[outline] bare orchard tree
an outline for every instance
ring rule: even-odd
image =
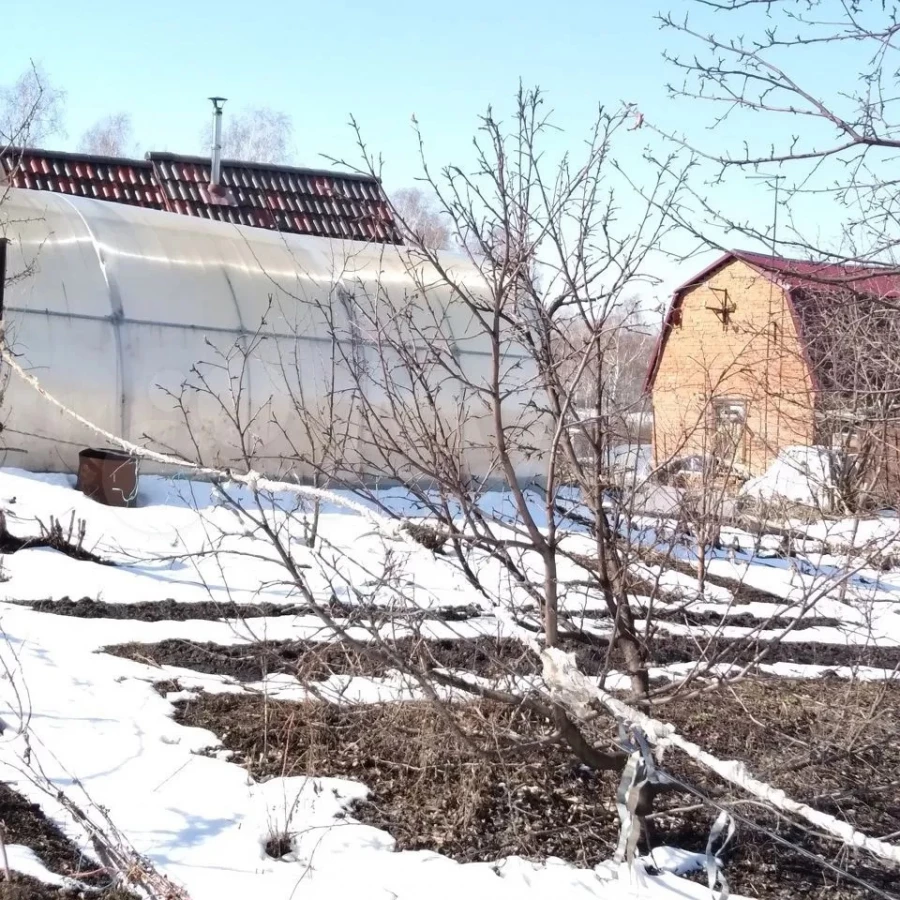
[[[446,250],[452,247],[450,226],[432,198],[419,187],[399,189],[391,196],[390,200],[395,219],[413,244],[422,244],[434,250]]]
[[[521,637],[555,647],[562,641],[598,645],[583,629],[570,627],[569,604],[588,594],[599,601],[613,628],[604,673],[621,660],[640,704],[650,700],[647,654],[628,600],[634,586],[628,569],[640,552],[631,539],[625,508],[610,508],[609,448],[620,432],[605,426],[621,414],[606,392],[622,365],[615,334],[628,324],[634,287],[648,277],[647,260],[669,228],[661,212],[677,196],[684,174],[674,169],[657,177],[650,202],[618,230],[619,191],[629,190],[612,159],[614,144],[629,122],[627,112],[599,111],[582,157],[549,162],[541,149],[552,126],[540,92],[522,90],[509,125],[489,111],[481,120],[474,172],[452,167],[434,177],[423,158],[425,179],[465,256],[448,258],[411,234],[406,248],[386,247],[378,264],[350,255],[332,275],[338,292],[293,294],[292,300],[334,331],[332,346],[342,373],[340,399],[327,412],[353,419],[332,425],[333,433],[353,435],[353,442],[327,440],[280,461],[278,468],[317,472],[330,486],[351,489],[388,516],[403,518],[373,486],[400,482],[411,492],[429,524],[409,532],[444,554]],[[323,411],[306,407],[317,398],[293,393],[297,416],[304,421],[318,421]],[[502,512],[487,505],[499,487],[506,487],[511,508]],[[238,422],[238,404],[232,391],[219,397],[229,419]],[[246,468],[259,468],[256,450],[240,438]],[[246,365],[237,355],[228,383],[239,384]],[[590,434],[585,451],[577,451],[573,435],[579,428]],[[570,589],[562,573],[574,565],[582,574]],[[245,425],[266,415],[259,409],[239,414]],[[567,540],[572,523],[585,534],[577,541]],[[360,151],[367,167],[372,160],[360,138]],[[334,315],[336,298],[344,313]]]
[[[672,165],[650,188],[650,200],[627,226],[616,223],[619,188],[613,151],[630,114],[601,111],[583,159],[549,164],[541,150],[548,123],[539,93],[522,91],[510,126],[489,113],[482,118],[475,171],[450,167],[437,177],[424,168],[467,257],[448,257],[423,244],[384,248],[376,258],[361,249],[336,262],[329,291],[300,289],[322,280],[306,277],[280,301],[279,322],[294,303],[298,321],[316,321],[328,331],[336,370],[312,391],[301,359],[278,358],[279,371],[298,383],[288,389],[292,415],[314,432],[276,459],[266,457],[260,429],[268,420],[282,437],[298,433],[268,410],[268,400],[249,410],[243,386],[251,356],[264,352],[265,331],[195,368],[187,389],[206,396],[235,427],[234,467],[311,474],[319,486],[347,489],[400,526],[398,531],[429,548],[467,580],[525,645],[578,647],[593,655],[601,684],[616,668],[626,673],[634,702],[647,706],[681,694],[713,667],[734,664],[738,680],[772,653],[772,646],[722,644],[687,675],[651,688],[648,669],[655,655],[654,601],[667,595],[659,581],[668,560],[696,571],[702,596],[709,558],[722,551],[720,533],[738,442],[708,448],[707,419],[732,371],[720,373],[697,412],[696,445],[717,463],[705,470],[698,504],[649,530],[637,522],[648,473],[630,472],[625,482],[612,471],[610,449],[622,440],[620,423],[639,403],[630,391],[617,392],[622,355],[615,335],[628,324],[635,283],[645,276],[647,260],[672,227],[663,211],[676,201],[685,176]],[[381,591],[416,608],[398,573],[398,548],[385,544],[383,572],[365,572],[368,592],[344,574],[339,552],[325,542],[313,548],[340,590],[331,595],[369,598]],[[282,559],[305,602],[316,608],[322,604],[295,559],[289,530],[281,534],[265,518],[272,502],[259,492],[254,522]],[[418,678],[512,703],[522,703],[521,692],[484,691],[389,647],[391,662]],[[399,483],[425,521],[409,522],[409,507],[396,508],[379,488]],[[818,584],[796,599],[802,617],[829,588]],[[738,372],[759,362],[752,334],[744,334],[748,354],[733,366]],[[562,726],[572,746],[585,738]],[[556,717],[546,698],[534,708]],[[201,427],[184,406],[189,431]],[[224,393],[206,371],[230,387]],[[340,627],[325,609],[327,627]]]
[[[50,138],[64,134],[63,123],[66,92],[55,87],[44,69],[33,62],[12,84],[0,86],[0,151],[15,147],[40,147]]]
[[[713,244],[736,234],[784,255],[834,264],[803,271],[804,289],[795,293],[816,390],[816,442],[836,451],[839,505],[851,509],[893,501],[898,489],[897,458],[896,366],[891,357],[897,319],[896,280],[900,280],[897,178],[893,161],[900,144],[897,92],[900,51],[896,39],[900,21],[895,6],[852,0],[813,0],[803,3],[756,0],[690,0],[687,11],[660,14],[661,25],[671,33],[673,50],[666,57],[678,76],[669,87],[674,109],[690,104],[709,128],[686,134],[645,118],[643,124],[678,146],[688,148],[724,192],[692,196],[690,206],[703,217],[678,214],[681,225]],[[737,212],[733,199],[751,183],[757,189],[767,181],[777,206],[756,219]],[[826,66],[832,76],[825,81],[817,75]]]
[[[667,170],[650,189],[654,199],[621,228],[615,223],[620,183],[612,156],[616,138],[627,125],[626,113],[601,110],[582,157],[549,163],[541,150],[551,124],[540,92],[522,90],[509,126],[489,111],[481,120],[474,172],[451,166],[435,175],[423,157],[425,177],[468,260],[481,276],[474,283],[422,242],[411,245],[407,268],[422,288],[405,298],[384,296],[355,303],[361,331],[372,344],[371,363],[358,377],[366,444],[362,458],[368,474],[390,474],[406,482],[422,477],[437,488],[434,492],[421,491],[420,500],[445,530],[457,559],[474,584],[486,590],[470,560],[472,549],[489,554],[539,612],[534,621],[513,613],[519,624],[553,647],[567,634],[561,572],[574,555],[591,559],[589,580],[614,624],[613,646],[623,655],[635,697],[645,703],[649,694],[646,660],[627,599],[629,556],[620,539],[616,515],[608,516],[608,449],[615,432],[601,424],[616,417],[605,395],[618,360],[612,335],[621,327],[630,294],[647,273],[647,258],[667,233],[664,210],[680,190],[681,172]],[[508,485],[514,515],[499,517],[485,512],[482,497],[491,480]],[[562,534],[572,514],[578,514],[588,531],[590,543],[578,552],[568,548]],[[446,309],[420,302],[429,281],[450,296]],[[576,450],[573,432],[587,418],[593,423],[587,455]],[[476,478],[465,463],[475,444],[490,478]],[[564,500],[569,485],[579,494],[578,510]],[[484,349],[473,359],[464,352],[468,342]],[[575,406],[587,385],[591,407]],[[570,339],[573,323],[582,331],[577,342]],[[377,405],[369,399],[377,395],[387,401]]]
[[[676,520],[640,516],[638,474],[625,486],[613,479],[607,462],[617,404],[631,401],[614,390],[620,361],[613,333],[629,320],[630,298],[671,226],[668,211],[684,188],[684,173],[671,162],[644,191],[649,200],[638,208],[615,160],[630,112],[601,110],[578,159],[544,153],[551,124],[539,92],[521,91],[508,123],[489,111],[479,122],[475,165],[425,173],[465,256],[442,254],[425,245],[321,245],[334,260],[332,272],[267,273],[279,293],[256,332],[220,348],[210,336],[208,359],[195,364],[176,399],[198,448],[213,415],[231,423],[233,436],[216,463],[152,452],[101,431],[107,440],[155,463],[178,463],[196,475],[215,478],[217,498],[232,515],[205,515],[210,554],[229,572],[241,554],[276,564],[270,585],[315,618],[312,640],[280,648],[264,638],[240,651],[244,660],[257,653],[262,673],[293,671],[315,698],[346,700],[328,677],[338,657],[382,678],[399,672],[406,697],[425,700],[453,738],[476,748],[475,761],[530,759],[539,768],[554,751],[594,769],[625,773],[620,859],[635,858],[635,822],[653,809],[654,797],[675,782],[652,777],[650,754],[627,736],[638,726],[649,742],[665,741],[784,819],[790,815],[845,843],[900,860],[900,848],[858,834],[848,822],[794,801],[640,713],[666,704],[673,715],[722,685],[734,687],[779,658],[786,637],[843,584],[854,615],[854,579],[873,559],[853,547],[839,572],[799,577],[736,639],[725,633],[728,607],[740,601],[741,565],[751,568],[753,551],[733,562],[727,596],[710,622],[711,597],[697,592],[711,576],[705,563],[695,580],[691,550],[714,554],[716,519],[692,545]],[[317,501],[355,514],[309,541],[309,518]],[[440,605],[442,586],[477,599],[475,612]],[[814,760],[804,741],[785,735],[802,771]],[[882,716],[884,697],[876,695],[857,731]],[[41,390],[10,351],[3,351],[9,368]],[[289,741],[273,740],[264,718],[264,758]],[[248,391],[250,371],[271,388],[269,396]],[[677,786],[722,807],[680,774]],[[248,697],[268,714],[271,699],[266,691]],[[277,340],[297,345],[296,357],[272,347]],[[703,423],[718,383],[696,413]],[[299,380],[304,388],[284,389],[276,377]],[[322,350],[332,355],[333,372],[322,372]],[[577,428],[587,436],[579,449],[572,436]],[[654,663],[664,672],[662,681],[649,677]],[[319,351],[304,354],[310,334]],[[626,687],[628,703],[609,691]],[[359,142],[369,172],[372,158]],[[277,312],[277,332],[266,323]]]
[[[293,144],[294,128],[292,118],[288,113],[265,106],[245,108],[234,114],[226,116],[223,128],[222,153],[224,158],[252,162],[278,164],[289,164],[295,155],[295,149]],[[205,128],[201,133],[200,141],[204,151],[209,152],[209,132]]]
[[[119,112],[100,119],[84,132],[79,142],[79,150],[91,154],[107,156],[129,156],[135,154],[135,144],[130,114],[123,112]]]

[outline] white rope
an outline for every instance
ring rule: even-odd
[[[900,864],[900,846],[876,839],[854,829],[850,824],[787,797],[783,791],[753,777],[743,762],[721,760],[679,735],[672,726],[649,717],[593,684],[577,669],[572,656],[556,648],[546,648],[542,653],[545,682],[562,701],[578,718],[591,719],[591,703],[598,701],[617,717],[641,727],[651,743],[674,746],[724,779],[782,811],[795,814],[850,845],[867,851],[878,857]],[[240,473],[204,466],[176,456],[147,449],[123,439],[101,428],[68,407],[44,389],[36,377],[26,372],[4,344],[0,353],[13,372],[41,396],[68,416],[123,450],[137,457],[176,467],[186,468],[200,476],[226,479],[247,486],[253,491],[288,492],[319,501],[326,501],[355,511],[391,537],[402,540],[406,537],[397,523],[377,514],[367,507],[328,490],[266,478],[253,471]]]
[[[650,717],[603,690],[577,669],[573,656],[557,648],[548,648],[542,651],[544,680],[563,705],[582,721],[593,719],[597,701],[617,717],[641,728],[651,744],[673,746],[726,780],[779,810],[799,816],[824,831],[840,839],[846,844],[866,851],[881,858],[900,864],[900,846],[874,838],[856,830],[849,824],[788,797],[785,792],[753,777],[743,762],[719,759],[678,734],[673,726]]]
[[[400,544],[413,553],[421,550],[406,528],[407,517],[392,518],[332,491],[312,487],[293,482],[276,481],[265,477],[254,471],[244,473],[204,466],[178,456],[157,452],[128,441],[102,428],[70,408],[45,389],[36,377],[25,371],[3,341],[2,326],[0,324],[0,355],[15,374],[46,400],[66,415],[117,447],[138,458],[185,469],[201,477],[229,480],[246,486],[255,491],[276,492],[289,492],[306,498],[332,503],[357,513],[364,518],[383,536]],[[498,605],[494,607],[494,613],[510,634],[518,637],[527,644],[533,641],[534,636],[516,623],[514,614]],[[439,534],[449,537],[451,533],[448,529],[430,525]],[[536,653],[540,653],[540,646],[534,643],[533,648]]]
[[[269,479],[252,470],[242,473],[210,467],[173,455],[157,452],[125,440],[97,425],[65,405],[43,387],[35,376],[25,371],[4,343],[0,348],[0,354],[15,374],[46,400],[74,420],[119,448],[136,457],[166,465],[187,469],[201,477],[224,479],[243,485],[254,491],[273,492],[289,492],[309,499],[332,503],[354,511],[365,518],[382,533],[394,539],[412,543],[400,528],[400,523],[378,514],[362,504],[349,499],[335,492],[297,483]]]

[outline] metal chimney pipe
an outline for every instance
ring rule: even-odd
[[[213,105],[213,138],[211,160],[211,186],[216,187],[220,186],[221,174],[221,154],[222,150],[221,135],[223,108],[226,98],[220,97],[211,97],[209,98]]]

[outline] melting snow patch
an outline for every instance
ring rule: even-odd
[[[241,686],[219,676],[122,659],[97,651],[114,644],[176,639],[234,646],[265,640],[309,640],[321,634],[321,624],[309,617],[285,616],[242,621],[149,622],[65,617],[2,603],[3,652],[9,675],[0,684],[0,715],[10,728],[0,745],[0,777],[10,778],[22,770],[25,748],[15,729],[28,722],[33,756],[51,782],[89,812],[102,808],[128,841],[167,876],[184,885],[192,900],[237,900],[244,897],[377,900],[428,896],[432,900],[490,896],[496,900],[573,900],[577,897],[654,900],[708,899],[707,888],[675,877],[689,857],[669,849],[657,849],[653,863],[663,874],[652,876],[641,866],[580,869],[556,859],[541,864],[511,857],[494,863],[462,864],[432,851],[396,851],[390,834],[354,820],[351,805],[367,796],[365,785],[341,779],[290,776],[259,783],[226,757],[219,735],[174,723],[171,699],[191,697],[191,687],[211,691],[259,691],[259,703],[269,703],[272,695],[301,697],[302,685],[277,673],[263,682]],[[142,477],[141,507],[129,510],[102,507],[72,490],[69,479],[4,470],[0,472],[0,499],[16,515],[16,533],[36,533],[38,519],[85,517],[89,542],[120,565],[100,566],[47,551],[22,551],[6,562],[10,580],[0,585],[0,601],[89,596],[112,603],[155,602],[167,597],[182,602],[297,602],[270,547],[246,535],[234,514],[217,503],[213,486]],[[349,559],[340,561],[353,585],[364,585],[383,562],[380,540],[362,516],[325,505],[320,526]],[[401,547],[424,605],[486,606],[464,580],[424,548]],[[382,679],[335,676],[321,687],[342,701],[379,702],[415,697],[409,681],[390,675]],[[425,623],[425,637],[440,638],[509,633],[507,620],[497,614],[496,619]],[[64,884],[25,847],[8,847],[12,868],[53,884]],[[785,597],[798,589],[789,571],[772,567],[755,576]],[[161,697],[151,682],[174,679],[182,690]],[[708,589],[706,603],[731,603],[731,590]],[[196,555],[224,533],[225,555]],[[284,838],[278,860],[265,852],[272,836]],[[60,819],[52,798],[28,796]],[[669,576],[665,583],[689,588],[691,578]],[[613,675],[606,687],[628,686],[625,676]],[[498,495],[486,501],[505,511],[509,501]],[[394,622],[386,623],[386,633],[404,633]],[[718,559],[710,567],[733,567],[732,563]]]
[[[75,881],[56,874],[50,871],[37,856],[31,848],[23,845],[13,844],[6,846],[6,852],[8,864],[11,870],[31,877],[45,884],[66,888],[83,887]]]
[[[748,481],[741,490],[742,495],[765,500],[782,499],[821,509],[829,508],[834,482],[834,452],[824,447],[791,446],[783,449],[766,473]]]
[[[647,861],[661,872],[667,872],[679,875],[685,874],[702,869],[705,865],[705,854],[684,850],[680,848],[667,846],[661,846],[653,849]]]

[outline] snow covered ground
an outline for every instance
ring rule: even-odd
[[[0,778],[41,806],[82,846],[85,834],[58,802],[32,782],[30,765],[85,810],[103,809],[134,848],[197,900],[351,897],[355,900],[480,897],[505,898],[706,898],[709,890],[672,873],[685,863],[685,853],[663,847],[654,861],[661,875],[603,864],[590,871],[551,859],[539,864],[515,858],[489,863],[458,863],[433,851],[395,851],[392,837],[347,815],[348,805],[367,794],[365,784],[312,776],[254,781],[225,755],[198,752],[220,744],[219,735],[175,724],[172,703],[179,695],[161,696],[152,684],[178,675],[181,685],[212,691],[258,691],[282,697],[304,697],[302,685],[288,676],[274,676],[264,683],[241,685],[222,677],[168,669],[99,652],[108,645],[179,638],[228,645],[268,640],[329,638],[315,616],[271,616],[218,621],[141,621],[66,617],[22,607],[21,602],[89,597],[118,605],[157,601],[290,604],[299,601],[271,547],[217,500],[209,485],[156,477],[142,477],[140,508],[122,511],[100,506],[73,491],[68,477],[0,469],[0,502],[11,534],[36,536],[53,515],[66,527],[72,515],[87,522],[86,546],[117,566],[80,561],[50,549],[26,549],[4,556],[0,600],[3,676],[0,686]],[[815,614],[840,617],[849,628],[805,631],[802,640],[900,642],[900,616],[894,612],[900,576],[897,571],[854,582],[841,600],[823,592]],[[422,607],[484,607],[483,615],[460,622],[429,621],[425,626],[436,637],[503,633],[507,625],[460,576],[426,549],[406,542],[397,549]],[[337,583],[371,584],[371,599],[382,600],[376,572],[384,557],[384,542],[364,517],[342,507],[327,507],[320,528],[334,546]],[[758,565],[722,557],[710,563],[710,574],[743,580],[780,596],[789,615],[794,593],[829,574],[796,572],[784,560]],[[347,701],[398,700],[414,694],[400,677],[348,678],[330,686]],[[10,866],[53,882],[27,848],[11,848]],[[265,843],[273,831],[285,830],[292,836],[293,850],[280,860],[266,856]],[[704,598],[714,609],[732,603],[728,588],[717,587]],[[780,675],[811,675],[824,668],[778,664]],[[335,592],[335,582],[310,574],[324,602]],[[671,585],[690,589],[690,576],[666,571]],[[864,677],[885,677],[888,672],[874,669]],[[729,626],[729,637],[749,631]],[[339,598],[353,603],[353,591]]]

